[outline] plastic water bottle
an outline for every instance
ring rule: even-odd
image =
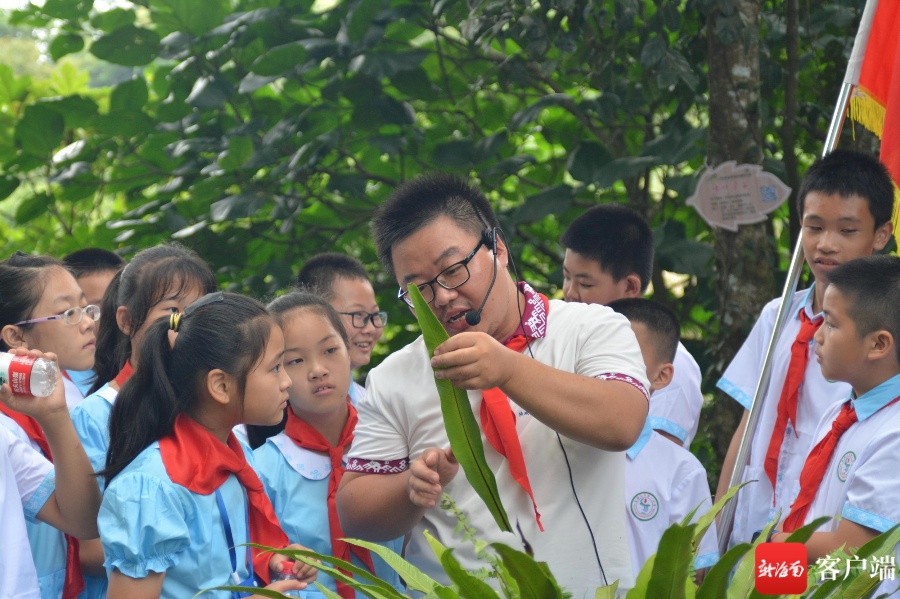
[[[273,573],[271,578],[272,582],[283,580],[299,580],[293,573],[292,570],[295,562],[291,560],[282,561],[283,569],[281,573]],[[292,590],[290,591],[283,591],[282,594],[288,597],[302,597],[302,590]]]
[[[18,356],[8,353],[0,353],[0,384],[10,384],[13,394],[25,396],[45,397],[50,395],[55,389],[59,374],[58,368],[55,362],[42,358],[36,358],[25,356]]]

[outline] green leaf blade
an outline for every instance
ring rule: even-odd
[[[440,399],[442,414],[451,448],[468,481],[485,503],[501,530],[512,533],[512,528],[509,518],[501,501],[494,474],[487,464],[481,437],[481,430],[465,392],[453,386],[449,381],[435,378]],[[450,337],[435,316],[415,285],[411,285],[408,289],[425,342],[429,355],[433,356],[435,348]]]

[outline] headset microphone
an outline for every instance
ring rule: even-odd
[[[470,326],[477,326],[480,322],[482,313],[496,280],[497,272],[497,261],[496,228],[489,233],[485,233],[490,235],[493,254],[493,270],[491,282],[483,300],[480,306],[477,310],[471,310],[465,313],[465,321]]]

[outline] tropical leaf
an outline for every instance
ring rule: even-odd
[[[729,549],[710,569],[706,574],[696,594],[696,599],[719,599],[725,596],[730,581],[733,568],[752,547],[749,543],[741,543]]]
[[[521,599],[563,599],[564,595],[557,583],[544,564],[538,562],[524,552],[518,551],[502,543],[492,543],[491,547],[498,553],[502,561],[518,584]]]
[[[660,541],[652,571],[652,575],[647,587],[647,597],[680,599],[686,597],[686,588],[685,581],[690,579],[693,561],[692,540],[694,536],[695,525],[683,526],[675,523],[664,532]]]
[[[452,554],[452,550],[448,549],[442,555],[440,559],[440,563],[450,579],[454,583],[458,589],[460,596],[465,599],[497,599],[497,592],[486,583],[464,569]]]
[[[748,481],[730,488],[725,495],[714,504],[710,510],[698,518],[694,534],[693,542],[695,553],[699,550],[699,545],[701,540],[719,513],[729,501],[733,499],[740,489],[754,481]],[[683,526],[689,523],[697,509],[681,522]]]
[[[481,430],[472,410],[466,392],[455,387],[447,379],[436,379],[444,422],[451,448],[469,483],[485,503],[501,530],[512,533],[512,527],[501,501],[494,474],[487,465],[481,438]],[[408,288],[429,355],[433,356],[435,348],[448,339],[448,335],[423,298],[415,285],[410,285]]]
[[[357,539],[343,539],[348,543],[365,548],[379,556],[393,569],[400,575],[410,589],[420,592],[427,593],[439,584],[426,575],[399,555],[382,545]],[[429,541],[434,538],[425,530],[424,534]]]

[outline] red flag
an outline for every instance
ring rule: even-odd
[[[853,84],[856,88],[850,101],[850,117],[881,138],[880,160],[887,166],[895,185],[900,184],[900,2],[893,0],[868,0],[856,39],[845,81]],[[897,202],[895,201],[894,224],[897,232]]]

